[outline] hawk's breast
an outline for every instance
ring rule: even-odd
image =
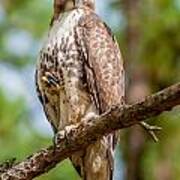
[[[56,22],[55,20],[53,27],[50,29],[48,37],[41,51],[40,52],[40,56],[38,61],[37,70],[37,74],[36,78],[39,94],[41,96],[42,102],[46,115],[48,119],[51,123],[57,129],[61,122],[61,127],[67,125],[67,120],[69,111],[68,100],[69,97],[68,94],[74,94],[74,95],[74,99],[81,98],[86,100],[89,104],[89,97],[84,87],[83,61],[80,53],[78,45],[76,42],[76,33],[75,29],[77,25],[79,20],[83,15],[84,11],[81,9],[78,9],[62,14]],[[75,96],[77,94],[79,94],[77,98]]]

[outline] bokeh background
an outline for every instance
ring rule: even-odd
[[[51,143],[52,137],[52,131],[44,116],[41,106],[36,96],[34,81],[34,73],[37,56],[44,38],[47,34],[48,28],[52,13],[53,0],[0,0],[0,162],[15,157],[20,160],[43,147],[47,146]],[[118,40],[125,61],[126,73],[126,98],[128,103],[133,103],[142,99],[147,95],[180,81],[180,0],[97,0],[97,12],[112,29]],[[141,128],[137,126],[121,131],[121,143],[116,149],[116,163],[118,168],[116,168],[116,180],[180,180],[180,108],[175,108],[172,112],[164,114],[149,121],[163,127],[163,131],[159,135],[160,143],[154,143]],[[65,160],[59,166],[43,176],[36,178],[38,180],[78,180],[79,178],[69,161]]]

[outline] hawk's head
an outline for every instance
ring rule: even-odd
[[[72,9],[75,7],[75,0],[54,0],[54,14],[51,20],[50,26],[52,26],[54,21],[58,19],[59,15],[64,12]]]
[[[75,0],[55,0],[54,3],[54,8],[58,9],[59,12],[62,12],[70,10],[73,8],[74,8],[75,4]]]
[[[63,12],[71,10],[76,7],[82,6],[86,6],[92,9],[96,8],[95,7],[95,0],[55,0],[54,2],[54,6],[57,10],[57,7],[59,12]]]
[[[74,0],[76,6],[87,6],[92,9],[95,9],[95,0]]]
[[[73,9],[75,7],[82,6],[86,6],[92,9],[96,8],[95,7],[95,0],[62,0],[62,3],[61,1],[63,8],[63,10],[66,11]]]
[[[54,0],[54,14],[50,24],[52,27],[52,25],[55,19],[56,20],[57,20],[60,14],[73,9],[76,7],[84,6],[88,7],[93,10],[95,9],[95,0]]]

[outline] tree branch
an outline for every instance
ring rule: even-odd
[[[43,149],[29,157],[22,162],[16,164],[1,175],[1,179],[6,180],[29,180],[42,174],[48,171],[57,165],[61,161],[68,157],[77,151],[79,151],[103,136],[116,130],[129,127],[141,121],[154,116],[158,115],[164,111],[169,111],[175,106],[180,104],[180,83],[172,86],[147,98],[141,102],[137,103],[133,105],[126,105],[122,107],[112,107],[112,109],[105,113],[100,116],[93,118],[88,121],[79,123],[76,127],[70,126],[66,128],[66,130],[59,132],[58,137],[58,142],[56,147],[51,146],[45,149]]]

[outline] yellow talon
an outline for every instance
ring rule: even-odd
[[[43,81],[47,83],[48,83],[48,80],[46,76],[42,76],[41,80],[42,78],[42,82]]]

